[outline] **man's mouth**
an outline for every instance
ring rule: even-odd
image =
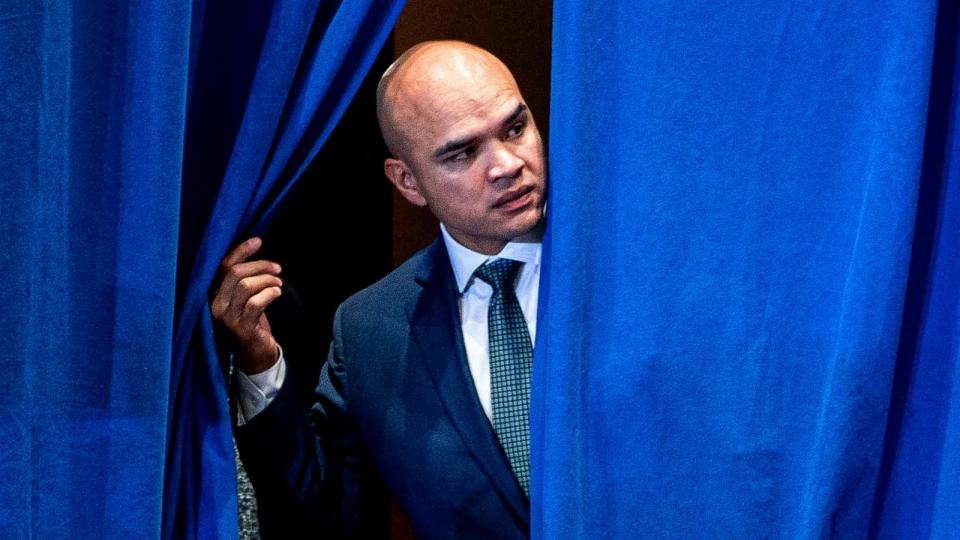
[[[531,199],[534,186],[528,186],[514,190],[503,195],[494,202],[493,209],[514,210],[527,205]]]

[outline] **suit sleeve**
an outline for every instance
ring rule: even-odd
[[[326,363],[322,367],[315,395],[316,400],[308,415],[297,398],[293,382],[288,379],[269,406],[245,425],[237,429],[236,438],[241,457],[257,495],[261,529],[264,538],[387,538],[386,499],[385,489],[358,434],[356,420],[351,414],[349,404],[349,386],[340,306],[334,320],[333,340]]]

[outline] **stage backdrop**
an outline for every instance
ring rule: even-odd
[[[549,219],[533,390],[533,538],[956,538],[960,527],[960,152],[957,145],[957,5],[948,1],[686,1],[556,2],[554,11]]]
[[[0,326],[3,330],[0,427],[0,538],[237,538],[235,467],[223,364],[214,351],[207,296],[218,261],[233,243],[262,228],[337,122],[391,29],[403,2],[370,0],[93,2],[14,0],[0,3],[0,221],[6,242],[0,256],[6,279],[0,293]]]

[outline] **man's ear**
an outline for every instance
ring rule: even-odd
[[[396,188],[404,198],[414,205],[423,207],[428,204],[422,193],[416,178],[406,164],[401,160],[393,158],[387,158],[384,163],[384,171],[387,178]]]

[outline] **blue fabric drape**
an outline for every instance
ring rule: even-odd
[[[960,317],[960,155],[957,144],[957,8],[954,2],[695,2],[557,2],[553,22],[550,219],[546,242],[532,402],[532,529],[534,538],[953,538],[960,529]]]
[[[191,15],[190,2],[48,2],[16,1],[0,3],[0,223],[7,242],[0,254],[8,279],[0,294],[0,325],[3,337],[0,430],[0,538],[156,538],[160,530],[173,324],[181,166],[184,142]]]
[[[335,125],[383,43],[402,5],[399,1],[137,2],[72,3],[17,0],[0,5],[0,139],[2,224],[11,242],[1,257],[11,279],[3,293],[0,321],[7,335],[0,392],[8,400],[0,413],[0,477],[0,537],[135,538],[145,537],[226,538],[236,537],[235,468],[223,370],[213,346],[207,296],[219,258],[242,236],[261,230]]]
[[[960,138],[960,113],[956,97],[960,84],[958,64],[960,4],[942,2],[938,14],[924,152],[909,280],[885,446],[871,532],[882,538],[955,538],[960,532],[960,354]]]
[[[180,276],[183,280],[175,324],[170,405],[170,430],[165,493],[164,536],[224,537],[236,534],[235,499],[224,495],[236,492],[231,422],[228,414],[225,379],[213,339],[212,321],[207,307],[208,293],[221,257],[244,236],[262,233],[284,195],[303,172],[341,116],[388,35],[403,3],[399,1],[320,2],[316,1],[273,2],[264,16],[262,38],[235,136],[231,141],[229,159],[194,259],[181,250]],[[204,24],[204,41],[226,47],[248,37],[222,25]],[[209,182],[209,178],[185,178],[185,184]],[[197,161],[218,160],[223,156],[204,154]],[[211,168],[201,163],[188,171],[207,171]],[[246,7],[255,12],[264,8],[253,2]],[[222,95],[212,94],[210,101],[222,100]]]

